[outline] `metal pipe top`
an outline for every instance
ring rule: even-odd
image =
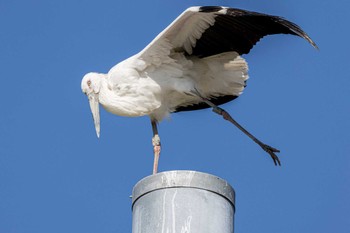
[[[153,191],[162,189],[171,188],[193,188],[205,190],[218,194],[229,200],[233,207],[235,203],[235,194],[234,190],[228,182],[216,176],[210,174],[194,171],[187,171],[183,170],[181,171],[169,171],[163,172],[153,175],[146,177],[139,181],[134,187],[132,193],[132,205],[142,196]]]

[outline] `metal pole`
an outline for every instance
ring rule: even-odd
[[[168,171],[149,176],[141,180],[134,186],[132,196],[132,210],[133,214],[132,229],[132,233],[233,233],[233,220],[235,209],[235,193],[232,187],[224,180],[220,178],[209,174],[193,171]]]

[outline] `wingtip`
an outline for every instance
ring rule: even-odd
[[[319,51],[319,48],[315,42],[304,32],[304,34],[303,38],[307,40],[315,49]]]
[[[312,46],[318,51],[320,51],[319,47],[315,44],[317,43],[312,43]]]

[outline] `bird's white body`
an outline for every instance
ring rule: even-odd
[[[186,10],[166,28],[148,45],[139,53],[121,62],[112,68],[107,74],[89,73],[83,77],[81,89],[88,96],[97,134],[99,138],[100,130],[99,103],[110,113],[122,116],[133,117],[148,115],[151,119],[153,132],[153,143],[155,154],[154,173],[156,172],[160,150],[160,141],[156,124],[172,112],[194,110],[211,107],[217,113],[234,124],[263,148],[273,158],[275,165],[280,164],[279,158],[273,153],[280,151],[261,142],[242,127],[225,111],[217,106],[232,100],[241,94],[246,84],[248,68],[247,63],[240,55],[248,53],[253,46],[264,36],[275,34],[290,34],[300,36],[317,48],[312,39],[295,24],[280,17],[237,9],[215,6],[206,6],[202,7],[192,7]]]
[[[208,98],[228,95],[237,96],[241,94],[244,88],[248,69],[246,62],[236,51],[222,53],[203,58],[195,56],[185,56],[192,54],[194,46],[205,30],[214,24],[217,14],[197,13],[200,7],[191,7],[182,14],[139,53],[115,65],[106,75],[102,74],[90,73],[85,76],[82,82],[82,89],[87,88],[86,82],[95,76],[101,78],[101,88],[99,92],[99,103],[108,111],[119,116],[141,116],[148,115],[155,120],[160,121],[178,108],[188,106],[202,102],[193,92],[198,91],[203,97]],[[223,8],[218,14],[224,14],[227,10]]]
[[[246,62],[235,51],[222,54],[201,59],[194,57],[186,57],[181,53],[168,54],[167,63],[149,64],[138,54],[127,59],[112,68],[107,75],[98,74],[101,84],[99,92],[99,102],[106,110],[116,115],[132,117],[148,115],[158,121],[163,119],[180,106],[186,106],[201,102],[200,98],[192,93],[197,90],[203,97],[208,98],[225,95],[240,95],[243,90],[248,77],[247,72],[248,68]],[[85,77],[95,76],[95,73],[90,73]]]

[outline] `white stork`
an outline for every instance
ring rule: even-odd
[[[306,39],[313,47],[318,48],[312,40],[302,29],[295,24],[280,17],[237,9],[217,6],[189,7],[139,53],[115,65],[107,74],[97,73],[89,73],[84,76],[81,85],[82,90],[88,97],[98,138],[100,134],[99,103],[108,111],[119,116],[135,117],[148,115],[150,117],[153,131],[152,143],[154,148],[154,160],[153,173],[157,172],[158,163],[161,147],[160,139],[156,124],[171,113],[183,111],[211,108],[218,114],[235,125],[265,150],[272,158],[275,165],[280,165],[280,159],[274,154],[280,151],[261,142],[241,126],[224,110],[217,106],[233,100],[241,94],[246,85],[248,67],[246,61],[239,55],[246,54],[263,36],[275,34],[292,34]]]

